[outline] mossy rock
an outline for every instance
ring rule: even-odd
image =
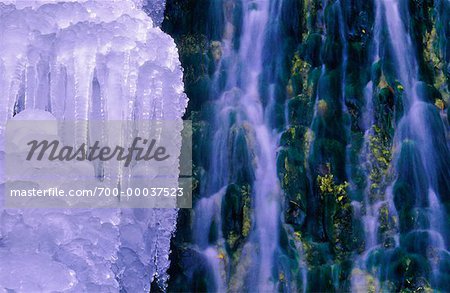
[[[333,226],[333,249],[337,260],[341,263],[346,261],[350,256],[351,252],[355,246],[353,235],[353,210],[351,205],[348,201],[348,199],[343,199],[340,197],[338,197],[338,206],[337,210],[333,216],[334,223]]]
[[[322,46],[322,35],[317,33],[312,33],[307,36],[307,37],[305,42],[301,45],[300,54],[301,58],[308,62],[309,63],[314,67],[320,66],[321,62],[320,54]]]
[[[196,162],[196,164],[201,166],[208,167],[209,163],[208,158],[210,157],[209,152],[211,145],[209,142],[210,128],[209,130],[210,125],[206,121],[198,120],[198,115],[191,115],[192,127],[192,156],[193,162]],[[193,114],[196,112],[192,112]]]
[[[280,146],[285,147],[300,148],[300,150],[303,146],[305,133],[307,130],[307,128],[302,126],[292,126],[285,130],[282,134],[280,140]],[[303,158],[299,159],[303,161]]]
[[[352,230],[351,235],[352,233],[353,239],[353,247],[355,247],[355,251],[358,253],[362,253],[365,249],[365,233],[364,224],[358,219],[353,219]]]
[[[409,232],[415,228],[416,222],[415,215],[413,210],[401,209],[399,210],[398,211],[399,223],[399,227],[400,233],[407,233]]]
[[[195,110],[199,110],[204,102],[209,98],[209,90],[211,82],[209,76],[204,75],[193,81],[186,84],[186,93],[190,99],[190,109]]]
[[[417,87],[417,91],[422,100],[434,104],[436,100],[438,100],[442,99],[442,94],[435,88],[431,85],[424,82],[418,82]]]
[[[309,268],[311,268],[324,265],[331,262],[333,258],[332,253],[327,243],[313,242],[306,238],[302,239],[304,254],[305,252],[305,257]]]
[[[292,225],[292,227],[298,229],[298,230],[302,229],[303,226],[305,222],[306,216],[306,208],[304,207],[306,204],[306,198],[300,193],[299,192],[295,199],[291,199],[286,201],[287,209],[285,212],[285,222],[288,224]]]
[[[415,205],[416,204],[416,200],[414,196],[413,197],[414,192],[413,187],[405,182],[399,181],[397,181],[394,186],[394,191],[393,189],[394,197],[394,202],[396,206],[399,210],[406,210],[408,211],[412,209]]]
[[[172,264],[168,272],[171,276],[168,289],[169,292],[213,292],[217,290],[214,279],[213,269],[208,264],[208,262],[204,255],[192,249],[185,247],[178,247],[178,249],[172,252],[171,256]]]
[[[311,122],[313,113],[312,109],[314,105],[312,101],[309,96],[303,95],[298,95],[288,101],[288,115],[289,123],[294,125],[298,125],[309,126]]]
[[[403,289],[416,290],[420,287],[423,287],[429,284],[428,281],[431,270],[431,268],[426,258],[420,255],[414,254],[404,254],[402,255],[398,255],[398,258],[392,259],[388,269],[388,278],[397,284],[398,289]]]
[[[322,56],[322,60],[325,65],[326,65],[328,69],[335,69],[339,67],[342,61],[342,53],[343,47],[341,43],[337,41],[330,37],[327,37],[325,41],[321,56]]]
[[[253,181],[255,176],[254,171],[254,135],[253,130],[249,124],[235,124],[230,129],[228,140],[228,153],[227,155],[229,159],[229,170],[231,170],[230,179],[240,185],[242,185]]]
[[[352,57],[350,58],[349,62],[350,70],[355,69],[354,67],[363,67],[364,64],[365,66],[366,60],[366,54],[364,44],[363,42],[358,42],[354,41],[348,43],[348,55]]]
[[[395,108],[394,107],[395,93],[393,89],[391,87],[387,86],[387,87],[382,88],[379,92],[378,106],[376,103],[375,107],[383,105],[387,106],[391,109]]]
[[[381,60],[379,60],[372,64],[371,71],[371,73],[374,85],[378,85],[380,82],[381,77],[382,73],[382,64]]]
[[[402,144],[397,166],[398,177],[394,187],[394,202],[396,207],[400,212],[400,221],[402,225],[402,220],[406,220],[411,217],[411,210],[414,206],[423,207],[427,206],[428,185],[425,174],[425,169],[422,162],[419,151],[417,148],[416,143],[410,140],[405,140]],[[409,214],[406,216],[401,214],[401,210]],[[405,224],[413,219],[413,218],[403,223]],[[409,227],[411,223],[406,226]]]
[[[345,164],[346,156],[346,146],[342,142],[332,139],[320,138],[316,138],[316,139],[313,145],[313,151],[311,155],[310,160],[311,164],[317,169],[324,165],[329,163],[332,169],[331,173],[336,175],[338,181],[343,181],[346,175]]]
[[[390,209],[388,204],[384,204],[384,205],[380,207],[379,212],[378,223],[379,221],[379,227],[377,233],[378,238],[382,243],[384,248],[388,249],[390,248],[394,248],[396,244],[394,238],[398,231],[396,226],[398,221],[397,217],[391,213]]]
[[[389,52],[386,52],[386,54],[381,62],[381,70],[387,83],[387,84],[392,85],[395,83],[397,76],[397,67],[395,63],[391,61],[393,57],[394,56],[391,56]]]
[[[295,227],[299,228],[303,225],[305,214],[307,197],[309,193],[309,184],[304,164],[304,157],[301,151],[298,148],[290,147],[280,150],[277,159],[277,163],[278,175],[280,179],[281,185],[285,193],[286,208],[285,211],[285,222],[291,224]]]
[[[308,275],[308,292],[336,292],[335,285],[333,282],[333,277],[332,270],[330,265],[321,265],[321,266],[310,268]]]
[[[342,86],[341,88],[342,79],[342,75],[340,69],[335,69],[331,70],[326,70],[320,80],[318,87],[319,95],[319,99],[326,101],[329,106],[330,110],[330,114],[334,114],[342,108],[341,98]]]
[[[250,189],[249,185],[240,186],[236,184],[230,184],[227,188],[226,192],[222,200],[221,214],[222,232],[224,239],[225,237],[227,250],[232,253],[236,251],[243,240],[248,236],[251,225],[251,216],[249,215],[250,205]]]
[[[387,86],[376,92],[373,98],[374,112],[375,119],[376,125],[386,133],[393,134],[394,130],[394,124],[396,115],[400,115],[396,108],[396,99],[394,90],[391,87]]]
[[[295,240],[289,232],[282,226],[279,227],[281,227],[279,236],[279,240],[280,246],[286,258],[284,263],[289,263],[289,266],[293,268],[294,270],[298,270],[298,265],[299,257],[298,252],[296,246]],[[294,263],[290,264],[292,263],[290,262],[296,262]]]
[[[366,258],[365,267],[366,265],[368,271],[372,272],[376,272],[385,268],[385,264],[384,263],[388,256],[388,252],[384,249],[380,247],[381,248],[376,248],[370,251],[367,256]],[[380,274],[378,275],[382,275],[384,274]]]

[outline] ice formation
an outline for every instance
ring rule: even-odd
[[[165,6],[163,1],[124,0],[114,1],[15,1],[7,0],[0,4],[0,91],[3,95],[0,99],[0,137],[8,119],[38,119],[48,112],[58,119],[73,120],[101,119],[108,120],[153,119],[181,119],[188,101],[183,91],[182,72],[174,40],[159,29],[144,11],[152,11],[152,4],[158,11],[151,15],[157,24],[161,22],[161,10]],[[148,292],[151,283],[156,277],[161,287],[166,283],[170,243],[177,214],[175,210],[137,209],[132,210],[100,209],[87,210],[79,209],[28,209],[24,210],[6,209],[0,201],[0,289],[16,292],[61,291],[115,292],[122,290],[129,292]],[[81,126],[77,131],[79,136],[85,130]],[[21,111],[27,115],[15,115]]]

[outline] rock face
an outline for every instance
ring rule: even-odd
[[[165,3],[161,1],[146,5],[146,11],[153,11],[152,5],[156,3],[154,21],[142,10],[144,1],[40,1],[3,1],[0,5],[0,32],[2,39],[0,46],[0,87],[2,94],[0,101],[0,132],[3,138],[5,123],[8,119],[39,120],[49,116],[61,120],[108,120],[159,119],[180,120],[188,103],[183,91],[182,72],[174,40],[153,24],[162,20],[160,15]],[[0,205],[0,252],[2,263],[0,270],[0,289],[14,292],[62,291],[73,292],[144,292],[149,290],[152,282],[163,289],[166,285],[171,236],[175,228],[177,211],[172,209],[161,210],[139,209],[130,210],[104,209],[31,209],[19,210],[6,208]],[[78,135],[83,136],[84,130],[80,128]]]
[[[272,268],[272,281],[278,289],[321,291],[392,291],[426,289],[446,290],[445,285],[449,279],[449,181],[444,179],[449,177],[449,72],[450,2],[441,0],[431,1],[329,1],[312,0],[308,1],[272,1],[281,7],[277,20],[268,24],[267,37],[276,30],[282,41],[272,39],[268,50],[284,52],[278,57],[268,52],[263,57],[271,77],[275,76],[275,86],[269,87],[271,79],[261,73],[257,87],[264,109],[274,117],[274,128],[281,130],[276,157],[279,183],[283,190],[280,203],[281,211],[278,239],[273,239],[279,246]],[[195,122],[194,165],[198,183],[196,191],[197,202],[202,202],[210,193],[207,188],[218,161],[211,153],[217,140],[214,107],[232,71],[223,53],[228,45],[238,52],[244,44],[246,10],[263,9],[255,3],[247,5],[246,1],[214,1],[205,12],[205,5],[197,1],[177,0],[168,2],[163,29],[173,36],[180,49],[180,58],[184,68],[187,93],[191,100],[187,115]],[[227,168],[240,174],[227,185],[221,205],[221,224],[213,223],[205,230],[210,236],[208,245],[218,249],[220,282],[233,291],[245,290],[252,280],[245,273],[252,268],[252,248],[246,231],[259,228],[255,223],[254,171],[255,165],[251,126],[236,126],[235,114],[231,113],[229,123],[232,145],[224,143],[229,155],[239,148],[239,157],[228,157]],[[173,242],[176,253],[172,263],[183,260],[183,252],[193,248],[195,241],[189,236],[196,228],[188,224],[200,216],[195,212],[183,211],[176,237]],[[172,266],[169,288],[176,291],[194,290],[199,283],[187,277],[187,267]],[[205,288],[214,288],[217,278],[193,268],[197,277],[203,280]],[[275,92],[276,104],[267,103],[268,87]],[[239,100],[242,93],[239,86],[228,98]],[[212,81],[219,75],[225,83],[217,85]]]

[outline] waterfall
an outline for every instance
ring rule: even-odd
[[[199,136],[197,165],[199,185],[195,211],[189,214],[194,222],[194,240],[189,239],[189,223],[174,245],[179,254],[192,252],[202,265],[175,267],[174,272],[193,272],[191,276],[174,277],[173,288],[178,290],[235,291],[387,291],[444,288],[448,277],[448,207],[449,193],[448,114],[447,105],[450,94],[448,88],[448,1],[357,0],[353,1],[266,1],[224,0],[209,5],[208,15],[202,15],[203,5],[190,5],[185,10],[174,8],[166,27],[178,37],[177,43],[187,51],[181,56],[188,73],[187,83],[196,102],[192,107],[191,117],[197,118]],[[186,19],[194,29],[175,30],[175,26]],[[292,49],[283,58],[284,45]],[[195,38],[201,39],[197,47],[191,46]],[[203,86],[208,88],[208,94],[202,92]]]
[[[0,291],[115,292],[391,292],[448,291],[450,276],[450,41],[450,0],[202,0],[0,0],[0,91],[0,163],[4,161],[3,134],[7,121],[40,119],[88,121],[173,119],[180,122],[182,117],[193,121],[193,209],[97,209],[37,210],[7,209],[0,200]],[[107,130],[93,134],[84,122],[76,122],[74,129],[61,135],[75,145],[99,135],[117,143],[130,137],[128,129],[116,136]],[[115,180],[118,185],[132,172],[108,162],[94,166],[93,176]],[[73,166],[62,170],[61,176],[69,174],[77,180],[80,172]],[[39,168],[23,171],[43,173]]]
[[[213,81],[214,119],[214,130],[211,154],[211,170],[207,177],[207,183],[203,189],[203,197],[197,204],[195,210],[197,219],[205,219],[202,224],[197,224],[194,233],[198,235],[196,243],[208,260],[215,276],[221,276],[222,280],[215,279],[217,290],[243,290],[243,288],[257,288],[259,292],[275,291],[277,281],[273,279],[279,234],[281,189],[278,180],[276,166],[276,154],[279,135],[273,126],[275,99],[273,86],[269,85],[267,96],[261,90],[261,79],[267,74],[271,62],[276,63],[276,55],[280,52],[269,52],[268,48],[275,45],[272,41],[278,41],[277,36],[276,20],[280,17],[282,1],[259,1],[247,0],[242,2],[242,24],[237,24],[232,17],[226,17],[225,29],[221,43],[221,58]],[[219,238],[215,243],[207,244],[204,231],[208,231],[213,223],[220,230],[220,222],[209,216],[211,212],[206,206],[219,201],[223,204],[234,188],[247,181],[250,183],[252,208],[252,225],[242,249],[243,261],[239,263],[234,274],[225,273],[224,264],[217,264],[217,255],[225,262],[219,251],[227,251],[227,236],[220,233]],[[269,23],[276,26],[270,28]],[[220,268],[220,272],[215,271]]]
[[[408,20],[408,13],[403,19],[401,12],[407,9],[400,1],[382,1],[384,8],[387,26],[396,63],[398,77],[404,88],[403,101],[406,105],[406,112],[399,124],[396,136],[399,152],[396,164],[398,175],[394,187],[399,188],[392,193],[397,210],[409,208],[405,204],[395,197],[401,198],[405,182],[409,183],[411,188],[409,196],[413,196],[413,202],[411,206],[415,213],[421,214],[428,219],[428,223],[421,223],[419,219],[412,227],[400,219],[400,233],[404,234],[404,241],[401,245],[410,246],[411,242],[416,243],[423,241],[425,237],[429,243],[426,252],[422,252],[416,244],[410,251],[417,253],[424,253],[430,262],[433,269],[432,285],[436,286],[439,260],[434,259],[434,254],[448,254],[448,241],[443,236],[446,232],[444,227],[445,223],[444,210],[440,203],[446,194],[440,194],[443,186],[439,186],[438,177],[449,175],[449,152],[441,119],[438,115],[437,110],[427,103],[425,93],[420,91],[420,86],[416,54],[409,33],[405,29],[402,19]]]
[[[372,58],[371,63],[377,62],[382,54],[391,54],[398,84],[397,89],[402,100],[404,108],[404,114],[397,124],[394,140],[394,159],[393,163],[395,178],[393,182],[381,195],[373,197],[370,186],[372,183],[369,179],[364,195],[365,214],[362,218],[365,230],[365,250],[356,264],[368,273],[375,274],[378,280],[384,280],[386,276],[383,268],[392,265],[393,255],[404,249],[408,253],[420,255],[427,259],[432,269],[432,276],[428,278],[432,286],[440,287],[440,260],[444,261],[448,256],[448,247],[446,219],[446,213],[440,201],[448,197],[448,190],[439,178],[449,175],[449,152],[445,137],[444,127],[436,109],[428,101],[427,93],[423,90],[424,86],[420,79],[415,47],[408,29],[410,21],[408,7],[404,1],[379,0],[375,2],[376,8]],[[381,213],[390,217],[397,224],[393,231],[380,233]],[[367,277],[360,278],[357,271],[351,279],[353,291],[368,289]],[[366,131],[362,160],[366,159],[370,151],[370,140],[376,135],[372,127]],[[386,251],[385,260],[379,263],[380,268],[372,269],[371,258],[384,247]],[[366,88],[366,103],[372,103],[373,89],[373,78]],[[366,117],[365,122],[369,125],[373,124],[373,115],[371,111]],[[395,243],[387,244],[387,233],[394,234]],[[380,290],[380,282],[375,282],[376,290]],[[388,39],[383,44],[382,37],[387,35]],[[375,108],[366,105],[372,112]],[[369,172],[374,166],[369,166]],[[384,234],[384,240],[379,237]]]
[[[380,208],[387,203],[383,195],[372,198],[371,186],[373,183],[370,179],[370,175],[371,169],[375,167],[370,163],[366,163],[372,150],[371,140],[375,133],[373,127],[375,120],[373,98],[376,86],[374,73],[372,71],[370,80],[364,89],[365,111],[363,118],[364,140],[359,161],[362,166],[366,165],[365,169],[365,173],[367,180],[364,190],[364,200],[363,198],[364,214],[357,202],[352,202],[356,208],[355,217],[362,219],[365,236],[365,243],[364,252],[355,261],[355,267],[352,272],[352,276],[351,280],[353,292],[366,292],[369,286],[366,276],[357,269],[367,270],[366,262],[370,252],[379,247],[377,236],[379,226]],[[380,61],[380,49],[381,33],[383,25],[382,8],[380,3],[375,2],[375,19],[373,31],[373,38],[370,51],[369,60],[371,65]],[[380,289],[378,283],[374,283],[377,291]],[[393,205],[388,205],[389,209]]]

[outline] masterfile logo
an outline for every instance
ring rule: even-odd
[[[85,161],[83,160],[93,161],[98,160],[103,161],[107,161],[115,159],[119,161],[124,161],[124,166],[128,167],[133,159],[137,161],[149,161],[153,160],[158,161],[163,161],[169,158],[171,156],[166,153],[166,148],[163,146],[155,146],[157,141],[156,139],[150,139],[138,137],[135,137],[130,147],[126,148],[119,146],[112,148],[109,146],[100,147],[100,141],[95,141],[93,145],[89,147],[84,143],[80,146],[76,148],[71,146],[64,146],[60,147],[60,141],[56,140],[51,141],[45,140],[39,141],[33,140],[28,143],[30,150],[26,158],[27,161],[34,159],[41,160],[45,157],[51,161],[59,160],[60,161]]]
[[[52,120],[44,121],[13,120],[7,123],[5,148],[6,206],[11,207],[117,207],[162,208],[191,208],[192,159],[191,154],[191,122],[178,120],[170,121],[63,121]]]

